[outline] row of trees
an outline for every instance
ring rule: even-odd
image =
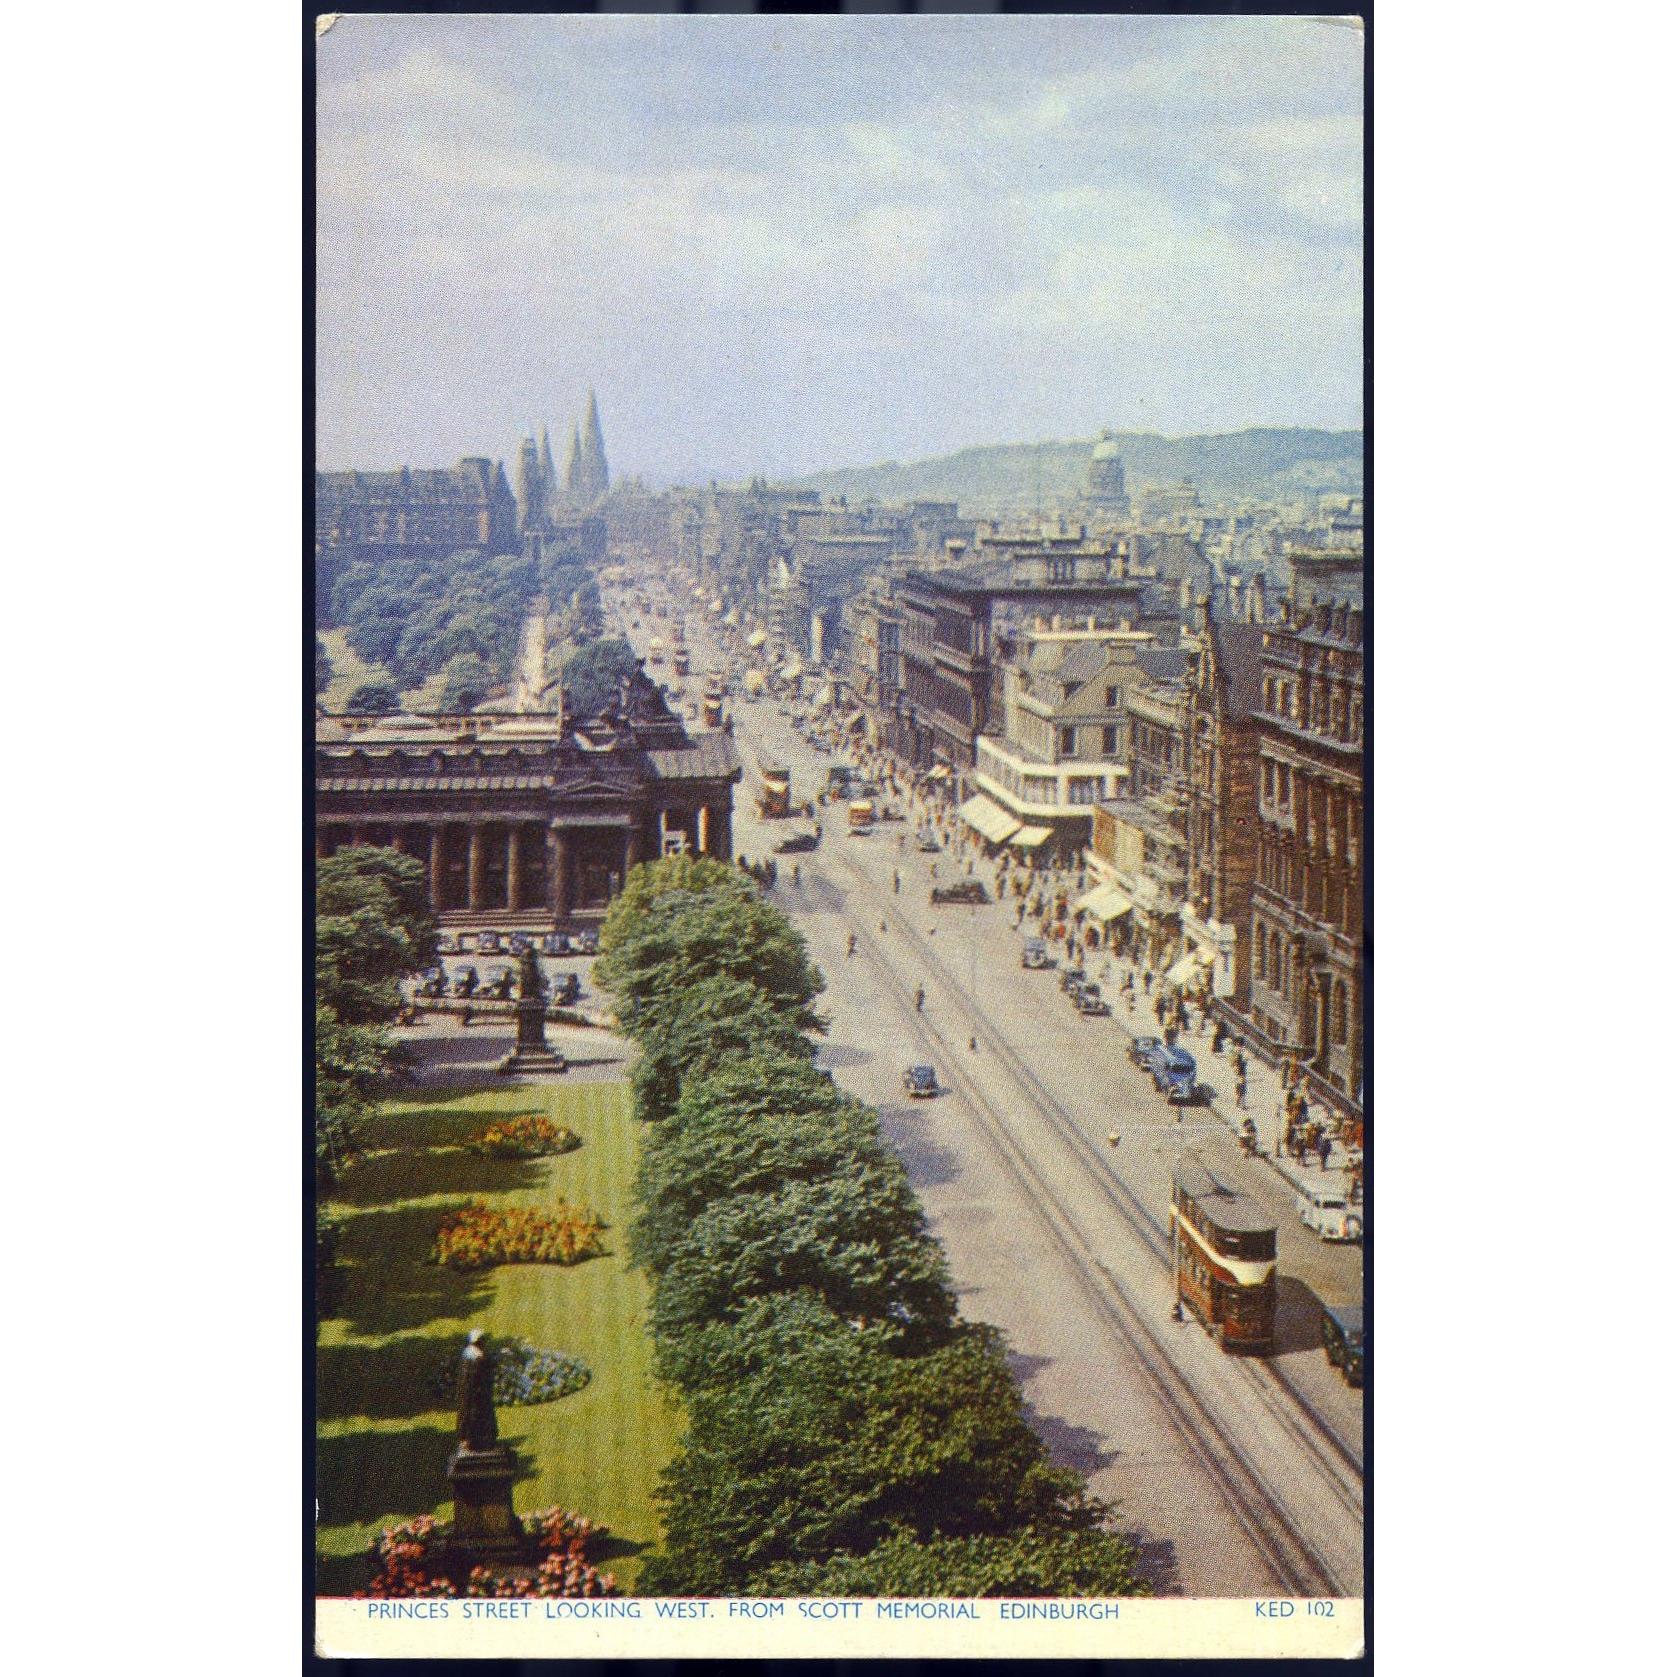
[[[636,1111],[648,1125],[637,1182],[631,1251],[651,1275],[657,1369],[683,1396],[689,1429],[660,1486],[665,1545],[642,1572],[644,1588],[673,1594],[1110,1595],[1142,1593],[1133,1551],[1076,1473],[1055,1467],[1029,1425],[997,1331],[960,1319],[943,1258],[900,1162],[881,1137],[876,1112],[841,1092],[813,1063],[821,979],[797,933],[738,870],[711,860],[675,858],[636,868],[606,920],[597,975],[614,993],[620,1026],[642,1049],[634,1080]]]
[[[400,1063],[400,1051],[389,1032],[401,1005],[398,981],[435,960],[436,924],[429,906],[423,863],[389,848],[348,847],[317,863],[315,979],[315,1144],[317,1179],[328,1185],[357,1153],[356,1122],[370,1111],[380,1088]]]
[[[545,595],[563,633],[574,635],[598,634],[601,618],[597,583],[586,565],[567,563],[562,556],[540,564],[520,555],[486,556],[470,550],[447,555],[389,556],[349,563],[331,584],[327,622],[344,627],[349,645],[364,661],[385,666],[398,690],[417,686],[442,671],[448,684],[444,708],[467,709],[482,701],[490,687],[509,681],[518,651],[520,626],[537,594]]]

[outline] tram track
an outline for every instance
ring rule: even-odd
[[[922,948],[922,959],[936,971],[969,1025],[984,1029],[993,1055],[1002,1061],[1085,1171],[1087,1179],[1169,1273],[1173,1260],[1168,1228],[1109,1167],[1106,1160],[1063,1103],[971,1003],[968,994],[937,954]],[[1268,1411],[1319,1463],[1342,1505],[1361,1520],[1364,1512],[1362,1461],[1297,1385],[1266,1359],[1236,1363]],[[873,881],[848,854],[840,853],[840,862],[851,875],[877,891]],[[900,910],[890,906],[886,912],[902,926],[908,923]]]
[[[1135,1355],[1167,1416],[1223,1498],[1235,1520],[1270,1569],[1280,1589],[1297,1596],[1350,1596],[1331,1564],[1271,1490],[1252,1459],[1172,1361],[1142,1307],[1060,1203],[1034,1161],[1013,1136],[995,1104],[923,1013],[915,1013],[909,989],[870,931],[858,940],[881,984],[914,1018],[917,1035],[949,1060],[949,1081],[966,1097],[1001,1162],[1081,1281],[1091,1306]],[[934,977],[941,987],[959,993],[940,963]]]

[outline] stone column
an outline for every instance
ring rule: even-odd
[[[571,910],[569,880],[569,849],[567,832],[562,827],[549,828],[549,868],[551,909],[556,921],[563,921],[569,918]]]
[[[734,855],[731,824],[731,806],[723,806],[716,811],[715,821],[716,825],[717,845],[716,854],[724,861],[730,861]]]
[[[696,839],[695,849],[697,854],[709,856],[710,852],[709,842],[710,836],[710,811],[708,805],[701,804],[697,810]]]
[[[625,855],[626,867],[625,878],[629,869],[645,861],[644,830],[643,819],[637,814],[628,829]]]
[[[446,850],[445,845],[446,829],[442,823],[433,823],[429,830],[428,881],[430,904],[433,912],[440,913],[444,910],[445,880],[444,866]]]
[[[481,824],[473,823],[468,830],[468,885],[467,908],[471,911],[478,911],[484,907],[484,863],[485,857]]]
[[[508,824],[506,908],[510,911],[517,911],[520,907],[519,882],[521,858],[521,827],[516,821]]]

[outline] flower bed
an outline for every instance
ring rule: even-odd
[[[524,1517],[521,1523],[542,1557],[533,1577],[499,1575],[484,1567],[472,1568],[462,1590],[443,1568],[451,1526],[424,1515],[405,1525],[386,1529],[368,1551],[379,1567],[366,1591],[356,1593],[356,1599],[404,1597],[604,1597],[618,1594],[614,1575],[599,1572],[587,1556],[605,1536],[607,1529],[555,1506]]]
[[[475,1151],[491,1156],[523,1158],[563,1154],[581,1146],[581,1138],[567,1126],[561,1126],[542,1115],[521,1115],[509,1119],[493,1121],[466,1144]]]
[[[527,1208],[496,1210],[479,1200],[446,1215],[439,1226],[430,1261],[463,1271],[508,1263],[552,1263],[571,1265],[602,1252],[603,1225],[593,1213],[561,1201],[553,1213]]]
[[[583,1389],[592,1376],[587,1364],[560,1351],[534,1347],[526,1341],[491,1341],[488,1348],[493,1361],[493,1399],[498,1406],[522,1406],[549,1402]],[[441,1400],[453,1395],[459,1364],[458,1353],[450,1353],[442,1362],[432,1383],[433,1394]]]

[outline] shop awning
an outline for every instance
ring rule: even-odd
[[[931,769],[925,777],[928,782],[946,779],[950,777],[951,771],[948,765],[938,764]]]
[[[1078,912],[1086,912],[1099,922],[1105,924],[1131,911],[1133,905],[1126,895],[1110,884],[1102,884],[1088,892],[1073,905]]]
[[[1166,973],[1164,982],[1168,987],[1181,988],[1197,980],[1206,964],[1200,951],[1196,949],[1179,959]]]
[[[981,792],[969,798],[960,806],[959,813],[966,822],[988,840],[997,844],[1005,843],[1020,828],[1021,824]]]
[[[747,645],[753,648],[760,648],[767,643],[768,637],[766,630],[760,628],[753,631],[748,638]]]
[[[1027,826],[1022,828],[1009,839],[1010,845],[1022,849],[1033,849],[1052,837],[1052,830],[1045,827]]]

